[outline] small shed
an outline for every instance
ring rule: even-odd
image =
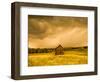
[[[55,55],[64,55],[64,50],[62,46],[60,45],[56,48],[55,49]]]

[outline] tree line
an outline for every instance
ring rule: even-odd
[[[28,53],[49,53],[54,51],[55,49],[52,48],[52,49],[45,48],[43,49],[38,48],[36,49],[31,48],[33,49],[29,48],[28,51]]]

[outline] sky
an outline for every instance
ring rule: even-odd
[[[31,48],[55,48],[59,45],[61,45],[63,47],[80,47],[87,46],[88,42],[88,18],[86,17],[77,17],[61,16],[43,16],[29,15],[28,18],[28,47]]]

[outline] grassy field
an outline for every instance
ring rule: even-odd
[[[77,50],[74,49],[70,50],[64,51],[64,55],[55,55],[54,52],[50,53],[35,53],[31,54],[33,53],[29,54],[28,59],[28,66],[46,66],[61,65],[70,65],[74,64],[72,65],[79,64],[87,64],[88,62],[88,58],[87,49],[75,49]]]

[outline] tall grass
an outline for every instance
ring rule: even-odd
[[[79,50],[72,50],[64,51],[64,55],[55,55],[54,52],[50,53],[39,53],[29,54],[28,59],[28,66],[46,66],[61,65],[70,65],[74,64],[72,65],[79,64],[87,64],[88,62],[88,58],[87,49],[83,50],[77,49]]]

